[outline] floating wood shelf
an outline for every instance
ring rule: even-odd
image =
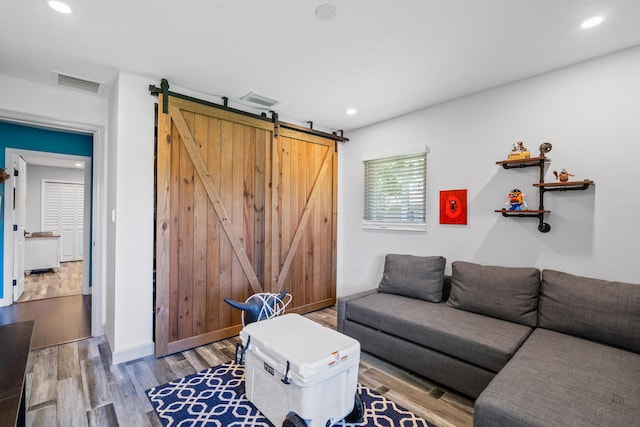
[[[552,191],[575,190],[584,190],[588,188],[594,182],[591,180],[584,180],[582,181],[578,181],[556,182],[550,183],[548,182],[534,183],[533,186],[543,188],[547,191]]]
[[[532,157],[523,159],[505,160],[501,161],[497,161],[496,164],[501,165],[504,169],[521,168],[533,166],[539,166],[541,162],[544,163],[550,160],[544,156],[539,157]]]
[[[538,231],[545,233],[551,230],[551,226],[544,221],[544,215],[551,212],[544,209],[544,193],[548,191],[559,191],[584,190],[594,183],[592,180],[557,182],[544,182],[544,164],[550,160],[545,156],[540,156],[521,159],[496,161],[496,164],[501,165],[504,169],[508,169],[532,167],[539,167],[539,182],[532,185],[539,189],[539,202],[537,210],[511,210],[505,209],[495,210],[495,212],[500,213],[505,217],[537,217],[539,220]]]
[[[532,213],[534,214],[545,213],[550,213],[550,211],[548,210],[517,210],[502,209],[498,210],[495,210],[495,212],[506,214],[516,214],[514,215]]]

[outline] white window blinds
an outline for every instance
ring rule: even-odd
[[[410,230],[426,230],[426,152],[418,153],[364,161],[364,204],[363,227],[370,228],[405,229]]]

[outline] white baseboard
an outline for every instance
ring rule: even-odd
[[[114,365],[126,362],[140,358],[150,355],[154,354],[154,342],[149,342],[144,344],[115,351],[112,350],[112,364]]]

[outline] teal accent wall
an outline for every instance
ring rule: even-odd
[[[0,121],[0,167],[6,167],[6,148],[12,148],[81,156],[92,157],[93,141],[93,135],[51,130]],[[0,205],[0,260],[4,260],[4,206]],[[2,203],[5,203],[5,186],[3,182],[0,186],[0,194],[2,194]],[[0,281],[4,274],[4,262],[0,262]],[[4,297],[4,286],[0,286],[0,298]]]

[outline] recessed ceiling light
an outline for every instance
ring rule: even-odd
[[[581,24],[581,28],[586,29],[594,27],[602,23],[604,19],[602,16],[595,16],[597,17],[593,17],[586,20]]]
[[[83,163],[75,163],[74,166],[78,167],[82,167],[83,165]]]
[[[332,20],[336,17],[337,11],[336,5],[328,4],[322,4],[316,8],[315,13],[316,18],[321,21],[328,21]]]
[[[350,115],[354,115],[358,112],[357,111],[355,108],[349,108],[346,110],[346,114]]]
[[[72,10],[68,5],[62,2],[53,0],[48,2],[48,4],[51,8],[60,13],[66,14],[70,14]]]

